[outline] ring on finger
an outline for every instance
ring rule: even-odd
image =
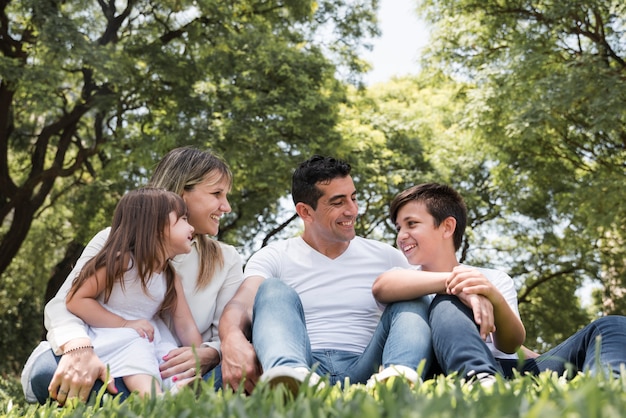
[[[58,394],[65,395],[66,395],[69,393],[63,390],[59,389],[58,392]]]
[[[192,372],[192,375],[195,376],[196,374],[196,369],[194,368],[190,368],[188,371]]]

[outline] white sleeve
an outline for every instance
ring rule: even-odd
[[[518,318],[520,317],[518,305],[518,300],[517,293],[513,279],[505,273],[502,273],[503,277],[499,284],[497,287],[500,291],[512,310],[517,316]]]
[[[280,269],[281,261],[281,255],[277,245],[275,244],[271,244],[262,248],[251,256],[246,264],[243,276],[244,280],[249,277],[254,276],[260,276],[265,279],[270,278],[280,278],[282,277]]]
[[[111,229],[107,228],[98,233],[87,245],[73,269],[57,293],[46,305],[44,311],[44,323],[47,330],[47,339],[56,355],[60,355],[62,350],[59,348],[70,340],[78,338],[88,338],[86,327],[83,321],[68,311],[66,307],[65,298],[71,287],[72,281],[89,259],[93,258],[100,250],[104,245]]]

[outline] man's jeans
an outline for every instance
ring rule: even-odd
[[[30,374],[30,382],[32,390],[39,403],[44,404],[48,402],[49,396],[48,387],[52,379],[61,356],[55,356],[52,350],[47,350],[36,359],[32,367]],[[218,366],[204,375],[202,379],[207,380],[215,375],[214,386],[217,389],[221,388],[222,383],[220,366]],[[126,399],[130,393],[123,381],[120,377],[114,379],[115,385],[122,400]],[[101,389],[103,382],[98,379],[95,383],[90,398]]]
[[[428,369],[432,359],[432,347],[429,327],[427,321],[429,298],[422,298],[411,301],[394,303],[387,306],[369,344],[362,353],[328,349],[312,351],[306,328],[304,313],[299,296],[292,288],[277,279],[267,279],[260,285],[254,304],[252,334],[252,340],[259,360],[264,370],[281,365],[312,368],[317,374],[329,377],[331,386],[338,382],[343,385],[348,378],[350,383],[365,383],[372,374],[378,371],[379,366],[402,365],[416,370],[422,359],[426,361],[424,372]]]
[[[495,359],[485,343],[480,337],[477,325],[474,323],[471,309],[464,305],[457,297],[448,295],[437,295],[431,304],[430,317],[435,355],[443,371],[447,373],[457,371],[466,376],[484,372],[492,374],[502,373],[507,377],[513,377],[513,369],[534,374],[549,370],[563,376],[565,372],[570,379],[578,371],[597,373],[612,373],[614,377],[620,376],[620,365],[626,365],[626,316],[609,316],[600,318],[585,327],[554,348],[534,359],[526,359],[523,363],[508,359]]]

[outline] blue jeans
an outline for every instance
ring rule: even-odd
[[[346,378],[352,383],[365,383],[372,374],[378,371],[379,366],[402,365],[416,370],[421,360],[426,359],[426,371],[432,359],[432,347],[427,317],[429,300],[425,298],[391,304],[387,306],[375,331],[368,345],[363,353],[329,349],[312,351],[307,332],[303,308],[297,292],[278,279],[267,279],[259,286],[253,310],[252,340],[259,360],[264,370],[281,365],[310,368],[320,375],[329,377],[331,386],[338,382],[343,385]]]
[[[50,383],[56,370],[59,361],[61,357],[54,354],[51,349],[41,355],[34,363],[30,376],[30,381],[33,392],[40,404],[45,404],[50,399],[48,389]],[[215,375],[214,387],[217,389],[221,388],[222,383],[220,366],[218,366],[204,375],[202,379],[207,380]],[[130,395],[130,392],[124,383],[122,377],[114,378],[115,384],[122,401]],[[103,383],[99,378],[94,384],[90,398],[94,397],[102,387]]]
[[[477,325],[473,321],[472,311],[455,296],[437,295],[431,305],[429,318],[433,337],[433,346],[436,358],[445,373],[457,371],[465,377],[474,373],[487,372],[491,374],[501,373],[506,377],[512,377],[514,369],[524,373],[536,374],[548,370],[554,371],[561,375],[566,374],[570,379],[578,371],[597,373],[611,373],[616,377],[620,376],[620,365],[626,365],[626,316],[609,316],[600,318],[585,327],[554,348],[534,359],[527,359],[522,362],[508,359],[495,359],[488,347],[480,337]]]

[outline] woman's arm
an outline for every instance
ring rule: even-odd
[[[77,345],[83,345],[85,339],[89,341],[84,322],[79,318],[67,310],[65,300],[74,278],[79,274],[86,262],[92,258],[100,251],[109,235],[110,228],[106,228],[98,233],[87,245],[83,251],[74,268],[68,276],[56,295],[46,304],[44,311],[44,321],[47,331],[47,338],[55,354],[59,355],[76,344],[70,344],[65,348],[65,344],[75,339],[79,340]]]
[[[409,269],[393,269],[379,275],[372,286],[372,292],[377,301],[381,303],[389,303],[406,300],[410,300],[430,294],[445,292],[445,284],[450,275],[450,272],[431,272]]]
[[[65,299],[74,278],[82,269],[88,260],[94,257],[104,245],[111,229],[106,228],[93,237],[87,245],[73,269],[57,293],[46,305],[44,312],[44,320],[45,326],[48,331],[47,338],[55,355],[63,355],[59,362],[48,388],[51,398],[56,400],[63,405],[67,399],[78,397],[81,401],[86,401],[97,378],[105,382],[107,371],[106,367],[91,348],[76,349],[80,347],[91,347],[91,342],[87,334],[84,322],[67,310]],[[107,391],[113,394],[118,393],[112,378],[107,383]],[[69,352],[68,356],[61,354]]]

